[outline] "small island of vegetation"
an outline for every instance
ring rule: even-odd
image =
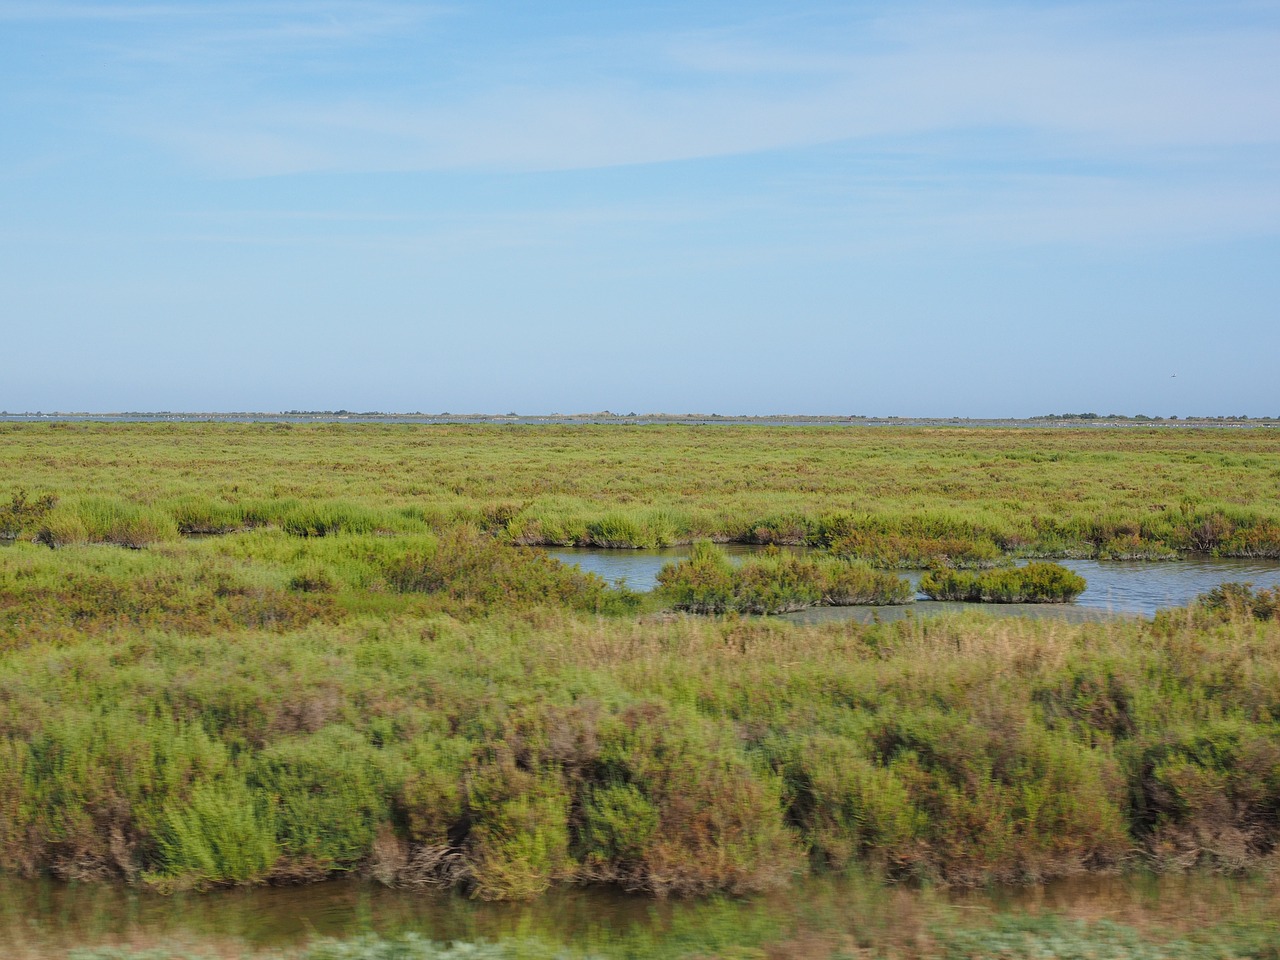
[[[1040,562],[1032,562],[1020,567],[1010,567],[973,572],[935,566],[922,577],[918,588],[931,599],[988,603],[1068,603],[1083,593],[1087,585],[1083,577],[1057,564]]]

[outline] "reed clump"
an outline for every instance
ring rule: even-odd
[[[138,550],[155,543],[178,538],[178,527],[171,515],[161,509],[110,498],[95,497],[62,500],[45,512],[38,521],[35,541],[51,547],[71,546],[90,543],[110,544]]]

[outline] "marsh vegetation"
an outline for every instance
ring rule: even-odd
[[[735,565],[724,552],[708,542],[698,543],[688,558],[665,566],[657,576],[659,598],[676,610],[704,614],[744,613],[753,614],[772,614],[796,611],[815,606],[887,605],[909,602],[914,593],[909,581],[890,573],[873,570],[868,565],[835,557],[802,557],[772,549]]]
[[[0,428],[13,493],[0,509],[0,531],[13,542],[0,553],[0,869],[11,874],[118,880],[167,891],[364,876],[393,887],[453,889],[481,899],[531,899],[557,885],[604,885],[657,897],[782,890],[804,875],[867,869],[879,876],[959,885],[1031,881],[1132,868],[1248,870],[1273,861],[1280,838],[1280,625],[1274,591],[1225,585],[1199,603],[1149,619],[1071,624],[965,617],[804,627],[755,616],[815,604],[898,603],[912,592],[893,567],[932,560],[929,589],[992,600],[1069,600],[1080,584],[1054,565],[997,566],[1017,556],[1150,554],[1192,549],[1258,556],[1276,551],[1279,455],[1265,434],[1097,434],[737,428],[492,428],[24,425]],[[696,540],[810,544],[808,554],[768,551],[733,565],[708,541],[663,572],[656,592],[641,595],[555,560],[529,544],[590,543],[623,547]]]
[[[10,535],[39,535],[60,543],[109,542],[131,545],[171,541],[179,535],[271,526],[303,535],[424,531],[463,521],[516,545],[646,547],[692,542],[805,543],[882,566],[923,567],[940,558],[960,566],[993,566],[1000,557],[1163,558],[1185,551],[1244,557],[1280,557],[1279,450],[1271,431],[880,428],[493,426],[0,423],[8,485],[27,491],[28,505],[55,496],[56,508],[44,513],[24,509]]]
[[[939,565],[929,570],[920,581],[919,589],[931,599],[992,603],[1020,604],[1025,603],[1067,603],[1079,596],[1087,588],[1084,578],[1056,563],[1032,562],[1020,567],[1009,567],[974,572],[954,569]]]

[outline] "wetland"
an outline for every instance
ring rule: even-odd
[[[26,922],[30,957],[79,948],[208,953],[322,950],[335,957],[446,955],[407,936],[490,943],[491,955],[766,956],[964,956],[1006,944],[1074,943],[1080,955],[1120,955],[1275,956],[1273,867],[1280,838],[1280,444],[1271,430],[1043,429],[827,426],[74,422],[0,425],[0,762],[0,854],[10,935]],[[949,605],[940,602],[822,607],[767,618],[748,615],[772,579],[732,579],[765,556],[768,570],[848,600],[903,577],[909,597],[925,568],[970,574],[1051,559],[1088,583],[1073,603]],[[712,564],[747,604],[719,613],[687,613],[654,583],[707,540],[730,554]],[[1218,925],[1181,922],[1177,884],[1193,884],[1217,908]],[[232,903],[306,919],[194,921]],[[541,917],[597,917],[617,942],[597,942]],[[1115,883],[1135,892],[1114,911],[1092,893]],[[100,917],[84,937],[57,917]]]

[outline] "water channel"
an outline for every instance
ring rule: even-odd
[[[440,942],[532,942],[604,958],[685,955],[765,956],[740,950],[754,943],[782,940],[800,933],[834,942],[851,936],[870,949],[899,947],[933,930],[960,925],[977,927],[1002,916],[1052,915],[1091,922],[1107,921],[1167,935],[1225,923],[1265,924],[1280,911],[1280,886],[1273,880],[1204,874],[1158,876],[1141,872],[1118,876],[1088,877],[1033,886],[963,890],[885,884],[865,877],[803,879],[786,891],[745,900],[660,901],[591,889],[559,888],[530,903],[485,903],[442,892],[393,890],[360,880],[337,880],[301,887],[235,889],[164,896],[137,887],[0,878],[0,939],[5,957],[52,959],[89,946],[160,949],[146,957],[239,956],[297,948],[323,938],[347,940],[370,935],[391,939],[410,933]]]

